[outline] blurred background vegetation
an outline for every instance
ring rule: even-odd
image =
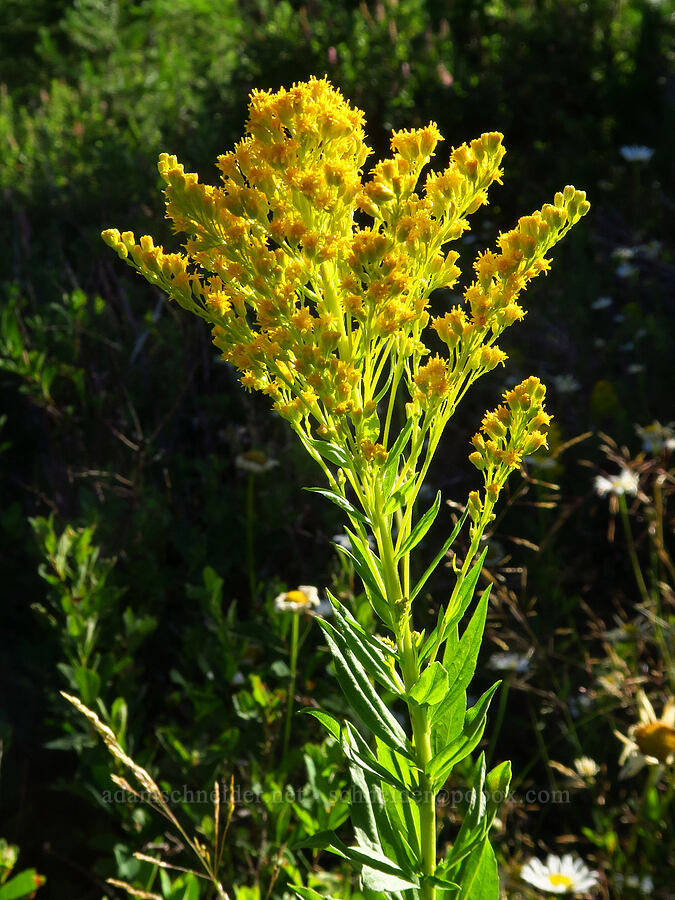
[[[123,895],[104,879],[123,879],[164,898],[209,896],[190,875],[175,876],[132,857],[141,848],[186,862],[158,818],[137,804],[105,802],[111,767],[104,748],[57,692],[66,689],[97,709],[127,749],[163,784],[210,790],[216,778],[248,786],[259,799],[236,807],[222,876],[238,898],[280,897],[295,878],[347,898],[351,889],[339,867],[290,850],[294,839],[345,819],[346,804],[328,798],[346,784],[338,750],[310,717],[295,718],[292,753],[279,754],[288,672],[290,622],[272,607],[276,592],[299,583],[333,587],[367,620],[358,586],[329,543],[340,524],[320,498],[300,491],[320,478],[283,424],[220,363],[205,328],[168,305],[104,246],[99,231],[113,225],[173,241],[163,220],[156,156],[166,149],[207,181],[215,181],[215,158],[242,136],[249,92],[326,74],[366,116],[375,159],[387,152],[390,130],[437,122],[446,139],[436,159],[486,130],[506,135],[505,179],[461,246],[466,271],[474,253],[569,183],[587,191],[593,211],[556,250],[552,273],[529,290],[527,321],[510,336],[508,374],[493,373],[452,425],[431,481],[451,501],[461,502],[473,485],[467,440],[506,382],[535,372],[551,385],[549,407],[556,417],[550,458],[524,472],[495,526],[487,575],[495,585],[487,654],[508,649],[527,658],[490,727],[493,759],[513,758],[517,790],[568,787],[574,757],[597,759],[600,772],[565,805],[514,803],[505,818],[500,851],[507,876],[528,853],[574,846],[603,871],[605,896],[642,896],[632,879],[650,873],[657,896],[666,897],[675,850],[662,821],[673,787],[616,780],[621,743],[611,734],[633,722],[638,685],[659,703],[673,693],[672,598],[664,543],[670,532],[667,498],[673,483],[666,443],[649,446],[635,429],[674,418],[673,409],[675,24],[673,4],[656,0],[305,0],[3,0],[0,33],[0,568],[1,585],[0,823],[2,836],[22,849],[18,868],[33,867],[48,879],[39,896],[77,900]],[[307,618],[297,699],[339,710],[340,701],[318,635]],[[624,518],[592,489],[597,466],[614,473],[620,460],[640,475],[641,492]],[[186,801],[176,804],[206,841],[212,836],[211,805]],[[235,460],[249,450],[262,450],[280,462],[272,475],[243,472]],[[287,785],[312,788],[291,804],[277,798]],[[252,535],[256,565],[252,599],[246,535]],[[429,589],[430,609],[444,598],[442,581]],[[630,540],[646,582],[646,596],[636,579]],[[648,147],[636,161],[621,148]],[[439,295],[438,310],[455,299]]]

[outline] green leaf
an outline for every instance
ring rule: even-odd
[[[322,458],[335,465],[342,468],[350,468],[350,461],[343,448],[334,443],[310,438],[307,442]]]
[[[370,749],[367,743],[357,729],[349,723],[345,723],[344,729],[341,741],[341,747],[346,758],[356,766],[370,773],[400,791],[407,792],[407,786],[396,775],[393,769],[390,770],[389,766],[381,764]]]
[[[486,834],[485,819],[487,808],[487,799],[484,787],[486,770],[485,761],[485,754],[481,753],[474,770],[470,800],[468,809],[463,819],[462,824],[451,851],[442,862],[439,867],[446,873],[455,871],[462,860],[467,857],[478,843],[482,841]]]
[[[364,438],[374,441],[377,441],[379,437],[381,428],[380,420],[376,410],[371,415],[363,419],[361,425],[361,432]]]
[[[418,521],[410,534],[405,541],[396,555],[396,560],[400,559],[419,543],[424,537],[435,520],[440,509],[441,501],[441,492],[438,491],[433,504],[430,508]]]
[[[80,695],[82,701],[86,706],[90,706],[94,705],[100,693],[101,681],[100,676],[93,670],[79,665],[74,668],[73,673]]]
[[[467,711],[462,730],[459,736],[432,758],[427,767],[427,774],[434,787],[439,786],[443,783],[454,766],[471,753],[481,740],[485,725],[487,712],[491,699],[501,682],[499,681],[486,691],[472,708]]]
[[[408,693],[408,697],[418,705],[427,705],[434,706],[440,702],[448,691],[448,673],[439,661],[435,661],[423,670],[417,682]]]
[[[444,543],[439,552],[417,583],[413,589],[410,597],[411,601],[415,599],[426,583],[428,579],[435,570],[456,538],[468,514],[468,508],[462,515],[455,526],[451,534]]]
[[[416,484],[416,478],[409,478],[396,492],[389,494],[383,490],[383,494],[387,497],[383,507],[383,515],[388,517],[403,507],[408,501],[409,496]]]
[[[199,884],[196,877],[188,875],[189,881],[186,889],[181,900],[199,900]]]
[[[32,896],[35,891],[43,884],[45,880],[43,876],[37,874],[36,869],[27,869],[12,878],[3,885],[0,889],[0,900],[19,900],[26,897]]]
[[[404,835],[411,848],[410,853],[412,859],[421,859],[421,832],[419,808],[415,802],[412,792],[418,786],[416,769],[414,773],[412,767],[404,757],[392,751],[382,742],[377,739],[377,756],[382,764],[388,771],[393,772],[405,787],[405,789],[391,787],[389,783],[383,782],[382,787],[385,806],[392,828]]]
[[[335,623],[353,654],[359,659],[365,670],[389,691],[402,697],[404,686],[394,678],[393,668],[387,664],[387,658],[393,662],[392,650],[375,637],[367,633],[351,616],[347,610],[330,592],[326,591],[328,597],[333,607]]]
[[[387,626],[391,627],[391,616],[384,592],[384,578],[379,558],[372,551],[368,545],[367,540],[362,539],[348,528],[344,528],[352,545],[351,551],[341,545],[336,544],[337,549],[352,560],[356,571],[363,583],[367,593],[369,601],[380,618]]]
[[[481,647],[487,612],[490,592],[490,586],[483,593],[474,613],[461,638],[452,655],[444,654],[444,661],[447,671],[450,691],[453,695],[466,689],[474,675],[478,653]]]
[[[361,877],[364,887],[370,890],[391,894],[400,891],[416,887],[416,883],[411,881],[407,878],[398,876],[387,872],[383,872],[370,866],[364,865],[361,872]]]
[[[333,830],[325,830],[309,836],[304,836],[291,845],[291,850],[304,849],[330,849],[335,842],[340,842]],[[342,856],[344,855],[339,849],[333,851]]]
[[[368,518],[355,507],[351,502],[341,495],[331,490],[322,488],[306,487],[306,491],[320,494],[328,499],[344,512],[346,512],[351,518],[366,524],[370,524]]]
[[[304,838],[293,845],[292,849],[321,849],[328,850],[350,861],[358,867],[366,866],[371,869],[399,879],[406,884],[407,889],[419,886],[419,880],[413,872],[406,872],[395,862],[391,860],[375,849],[370,847],[366,850],[356,846],[348,847],[333,831],[322,831],[310,837]]]
[[[304,714],[312,716],[318,720],[326,729],[336,741],[339,741],[342,729],[342,726],[338,719],[329,713],[323,710],[305,707],[299,710],[299,714]]]
[[[481,844],[470,854],[461,867],[458,880],[462,887],[462,895],[473,900],[499,900],[499,881],[497,864],[495,856],[487,836]]]
[[[369,680],[368,675],[359,661],[353,654],[340,634],[331,624],[321,619],[316,619],[323,631],[334,659],[337,678],[344,694],[352,708],[368,728],[390,746],[407,756],[412,756],[405,733],[376,692]]]
[[[383,494],[388,496],[396,480],[398,473],[398,462],[409,440],[414,424],[414,419],[408,418],[392,447],[388,452],[387,460],[382,468],[381,473],[383,481]]]
[[[488,548],[486,547],[461,583],[455,602],[455,607],[453,611],[448,608],[446,612],[447,622],[444,623],[439,646],[446,640],[451,629],[461,621],[473,597],[478,580],[482,570],[484,561]]]
[[[300,900],[336,900],[332,896],[326,895],[325,892],[320,894],[316,891],[310,888],[301,886],[292,885],[291,888]]]
[[[445,698],[433,709],[431,719],[431,739],[432,751],[434,755],[440,752],[459,736],[463,727],[465,718],[467,701],[466,692],[455,694],[448,693]]]

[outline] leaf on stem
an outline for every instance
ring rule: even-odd
[[[451,629],[460,622],[473,597],[478,580],[482,570],[484,561],[488,548],[486,547],[461,583],[454,605],[454,610],[448,609],[446,613],[449,617],[444,626],[439,643],[439,647],[446,640]]]
[[[379,762],[356,727],[349,723],[345,723],[341,742],[341,746],[346,758],[356,766],[376,776],[399,791],[407,792],[408,788],[405,783],[398,778],[394,771]]]
[[[342,447],[337,444],[316,439],[307,439],[307,443],[325,460],[339,467],[348,469],[350,466],[350,460]]]
[[[387,459],[381,471],[383,494],[388,497],[397,479],[399,470],[398,463],[401,456],[409,440],[414,424],[414,420],[409,418],[399,434],[396,440],[388,453]]]
[[[359,659],[365,670],[385,688],[396,695],[402,696],[404,688],[399,678],[395,678],[394,667],[387,664],[387,658],[393,661],[393,655],[391,649],[385,644],[369,634],[353,619],[347,610],[330,592],[326,591],[328,597],[333,607],[335,624],[355,657]]]
[[[484,631],[490,592],[490,585],[483,593],[470,621],[456,647],[448,642],[444,656],[444,664],[447,670],[449,689],[452,695],[464,690],[469,684],[474,674]]]
[[[357,715],[369,729],[386,743],[406,756],[413,758],[405,733],[374,689],[361,663],[353,653],[340,633],[329,623],[324,620],[317,619],[333,656],[338,681],[346,698]]]
[[[397,561],[412,550],[424,537],[435,520],[440,509],[441,501],[441,494],[439,490],[432,506],[418,521],[412,531],[396,554]]]
[[[427,774],[435,789],[443,784],[454,766],[471,753],[481,740],[486,722],[486,717],[490,702],[501,681],[498,681],[482,695],[474,706],[467,710],[462,730],[458,737],[432,758],[426,768]]]
[[[415,599],[426,583],[428,579],[435,570],[456,538],[468,514],[468,508],[462,515],[455,526],[451,534],[444,543],[441,549],[415,586],[412,591],[410,597],[411,601]]]
[[[339,720],[331,714],[323,710],[309,707],[305,707],[297,711],[300,714],[304,714],[312,716],[318,720],[335,740],[339,742],[342,730],[342,726]]]
[[[423,670],[418,680],[408,693],[408,698],[420,706],[424,705],[433,706],[441,702],[448,691],[448,673],[440,662],[435,661]]]
[[[305,487],[304,490],[322,495],[328,499],[344,512],[345,512],[353,519],[367,525],[371,524],[368,518],[361,512],[348,500],[340,494],[328,489],[313,487]]]

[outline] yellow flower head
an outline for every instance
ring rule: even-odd
[[[361,450],[364,465],[377,465],[389,449],[388,426],[379,421],[379,406],[386,391],[407,390],[409,413],[428,427],[431,414],[444,423],[472,381],[506,361],[494,339],[526,313],[516,300],[529,280],[548,269],[547,251],[589,209],[584,194],[568,186],[538,212],[520,219],[516,228],[499,236],[496,249],[480,253],[474,262],[475,280],[464,290],[465,306],[453,308],[430,321],[429,298],[435,288],[453,286],[459,277],[458,254],[447,246],[469,228],[468,216],[486,202],[489,186],[502,178],[503,135],[492,131],[450,150],[446,167],[419,178],[443,139],[434,122],[420,129],[395,131],[391,139],[392,156],[375,164],[366,179],[362,171],[371,152],[365,142],[364,117],[324,77],[277,90],[252,92],[245,136],[231,151],[219,157],[220,186],[204,185],[173,156],[162,152],[159,162],[169,220],[187,237],[180,252],[167,253],[149,237],[109,228],[102,237],[130,265],[179,304],[212,324],[214,342],[226,360],[238,367],[244,387],[268,393],[279,413],[308,438],[329,436]],[[471,457],[499,485],[503,472],[517,466],[522,456],[545,444],[540,389],[531,385],[506,403],[514,418],[508,439],[498,436]],[[429,323],[447,349],[447,355],[428,358],[425,330]],[[371,217],[371,223],[355,222],[359,211]]]

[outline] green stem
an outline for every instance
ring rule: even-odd
[[[509,691],[513,675],[513,672],[509,671],[505,675],[499,696],[499,703],[496,718],[493,727],[493,731],[486,754],[486,765],[489,768],[505,716]]]
[[[627,544],[630,559],[634,575],[639,591],[644,602],[648,605],[650,599],[637,556],[636,550],[630,525],[626,501],[624,493],[618,496],[618,501],[622,524]]]
[[[299,613],[292,613],[291,645],[290,652],[290,673],[285,724],[284,732],[283,751],[283,757],[285,758],[288,752],[290,741],[291,727],[297,670],[298,641],[299,631]]]
[[[397,633],[401,665],[406,692],[410,691],[419,678],[419,665],[410,626],[410,612],[402,595],[397,564],[395,560],[391,530],[382,512],[382,498],[376,481],[372,518],[377,530],[377,537],[381,555],[388,598],[393,609],[395,622],[398,617]],[[420,798],[417,804],[419,808],[423,875],[432,876],[436,869],[436,815],[435,792],[425,771],[432,757],[430,725],[427,710],[410,702],[408,706],[412,726],[414,750],[419,773]],[[425,879],[422,883],[421,900],[435,900],[436,890],[433,884]]]
[[[415,755],[420,772],[420,797],[418,804],[420,819],[420,831],[423,873],[426,876],[433,876],[436,869],[436,814],[435,791],[432,784],[425,771],[432,757],[430,725],[426,709],[410,703],[408,707],[412,726]],[[401,662],[406,690],[410,690],[419,678],[419,669],[409,623],[405,623],[401,638]],[[421,900],[435,900],[436,892],[435,886],[429,881],[425,880],[422,884]]]
[[[255,603],[257,592],[257,583],[255,571],[254,546],[254,489],[255,475],[252,471],[248,476],[247,498],[246,533],[247,565],[249,582],[250,598],[252,603]]]

